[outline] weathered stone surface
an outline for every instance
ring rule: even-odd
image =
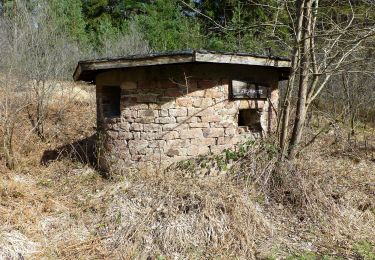
[[[135,117],[134,122],[138,123],[147,124],[154,123],[155,119],[154,117],[139,117],[137,118],[136,119]]]
[[[180,124],[174,123],[170,124],[168,124],[162,125],[162,130],[165,131],[173,130],[178,129],[176,128],[183,129],[178,125]]]
[[[183,123],[187,124],[191,122],[192,123],[198,122],[198,118],[196,117],[176,117],[177,123]]]
[[[209,123],[205,122],[207,123],[202,123],[198,122],[196,123],[189,123],[190,128],[207,128],[209,127]]]
[[[209,147],[201,145],[191,145],[187,151],[187,155],[190,156],[195,156],[208,154],[210,151]]]
[[[143,131],[143,124],[139,123],[132,123],[130,127],[130,131]]]
[[[224,93],[223,92],[218,90],[219,89],[207,89],[205,95],[206,98],[219,98],[223,97]]]
[[[148,105],[148,109],[157,110],[161,109],[161,105],[157,103],[149,103]]]
[[[162,131],[162,126],[159,124],[144,124],[143,127],[143,131],[148,132],[157,132],[161,133]]]
[[[186,108],[180,107],[182,108],[169,109],[169,115],[171,116],[180,117],[187,116],[187,108]]]
[[[168,149],[166,152],[166,156],[167,155],[171,157],[179,156],[184,155],[186,155],[186,151],[180,148],[170,148],[172,149]]]
[[[196,128],[198,129],[194,129],[184,130],[184,129],[179,131],[180,135],[180,138],[183,139],[201,138],[203,137],[203,134],[202,129]]]
[[[148,105],[147,104],[137,103],[138,104],[134,104],[130,106],[128,106],[124,109],[129,110],[146,110],[148,109]]]
[[[195,139],[191,139],[191,144],[194,145],[200,145],[209,146],[216,145],[216,139],[218,138],[197,138]]]
[[[138,117],[157,117],[158,115],[158,111],[156,111],[151,109],[148,109],[144,110],[138,110]]]
[[[149,142],[146,140],[129,140],[128,143],[129,149],[131,154],[133,149],[133,151],[138,151],[147,147]]]
[[[151,140],[153,141],[149,141],[148,147],[153,148],[158,148],[163,149],[166,144],[166,141],[164,140]]]
[[[141,140],[157,140],[162,139],[162,137],[161,133],[153,132],[141,132]]]
[[[224,129],[222,128],[205,128],[207,129],[203,129],[203,135],[205,138],[220,137],[224,136]]]
[[[202,116],[201,119],[203,123],[219,122],[220,122],[220,116],[216,115],[209,115],[205,116]]]
[[[128,123],[129,121],[128,119],[132,118],[136,118],[137,116],[137,111],[125,109],[125,110],[122,111],[121,116],[127,120]]]
[[[188,92],[187,96],[194,97],[204,97],[205,95],[205,91],[203,90],[192,90]]]
[[[133,139],[134,137],[132,132],[131,132],[122,131],[118,133],[118,138],[125,140]]]
[[[198,98],[193,100],[193,106],[198,108],[207,107],[213,106],[215,103],[213,99],[211,98]]]
[[[229,99],[229,81],[201,80],[189,79],[188,87],[185,86],[185,81],[181,79],[177,83],[170,80],[150,81],[125,81],[121,83],[121,98],[120,103],[121,117],[104,120],[109,138],[107,145],[115,156],[120,158],[125,165],[142,165],[149,166],[158,162],[165,164],[203,154],[211,153],[220,153],[225,149],[232,148],[238,143],[243,142],[248,139],[251,133],[247,127],[238,127],[238,117],[239,109],[258,109],[261,116],[260,121],[264,130],[268,129],[268,111],[272,111],[272,121],[276,119],[275,112],[273,106],[277,107],[278,93],[272,90],[271,95],[272,107],[269,101],[239,100],[234,101]],[[98,97],[100,101],[100,92]]]
[[[227,127],[229,128],[225,128],[225,136],[234,136],[236,133],[236,127]]]
[[[192,99],[190,98],[177,98],[176,101],[176,106],[181,107],[188,107],[192,105]]]
[[[160,117],[168,117],[169,115],[168,109],[161,109],[159,112]]]
[[[169,124],[176,123],[176,118],[174,117],[160,117],[155,119],[155,123],[160,124]]]
[[[171,131],[169,132],[164,132],[162,136],[162,139],[167,140],[178,139],[179,137],[179,132],[177,131]]]

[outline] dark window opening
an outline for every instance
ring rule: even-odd
[[[103,89],[102,96],[102,100],[103,116],[106,117],[119,117],[121,113],[120,108],[121,91],[120,87],[116,86],[111,86],[109,87],[104,87]]]
[[[262,130],[260,118],[261,112],[259,109],[241,109],[243,110],[239,110],[238,121],[238,126],[247,128],[247,130],[255,132],[261,132]]]

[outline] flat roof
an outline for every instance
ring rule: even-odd
[[[171,64],[198,63],[234,64],[239,65],[270,67],[278,69],[285,73],[285,72],[289,73],[291,62],[289,58],[285,57],[260,55],[248,53],[221,52],[215,51],[192,50],[186,51],[158,53],[153,53],[142,55],[137,55],[89,60],[79,61],[73,76],[74,81],[85,81],[90,82],[95,81],[96,75],[102,71],[117,69],[136,67],[164,65]]]

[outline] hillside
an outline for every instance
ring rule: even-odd
[[[146,259],[197,258],[296,259],[375,259],[375,137],[371,127],[360,131],[356,145],[349,145],[337,137],[341,128],[335,127],[323,134],[293,163],[277,164],[272,138],[263,142],[248,143],[247,151],[236,160],[229,156],[200,158],[171,167],[168,171],[151,174],[146,172],[131,176],[118,176],[112,179],[103,178],[95,169],[90,156],[95,124],[95,98],[90,87],[80,86],[73,91],[63,91],[59,99],[52,103],[47,121],[46,140],[42,141],[32,134],[25,141],[26,125],[18,124],[15,138],[18,155],[17,167],[13,172],[1,167],[0,186],[0,259],[57,259],[137,258]],[[199,174],[201,166],[196,163],[204,161],[216,169],[206,176]],[[366,135],[368,139],[365,146],[361,138]],[[77,94],[83,88],[84,98]]]

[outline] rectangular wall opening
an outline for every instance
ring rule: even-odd
[[[103,116],[108,118],[119,117],[121,114],[120,108],[121,92],[121,88],[118,86],[105,86],[107,87],[103,87],[102,94],[102,102]]]
[[[239,110],[238,121],[238,126],[241,127],[246,127],[249,131],[256,132],[261,132],[262,130],[260,118],[261,112],[259,109],[241,109]]]

